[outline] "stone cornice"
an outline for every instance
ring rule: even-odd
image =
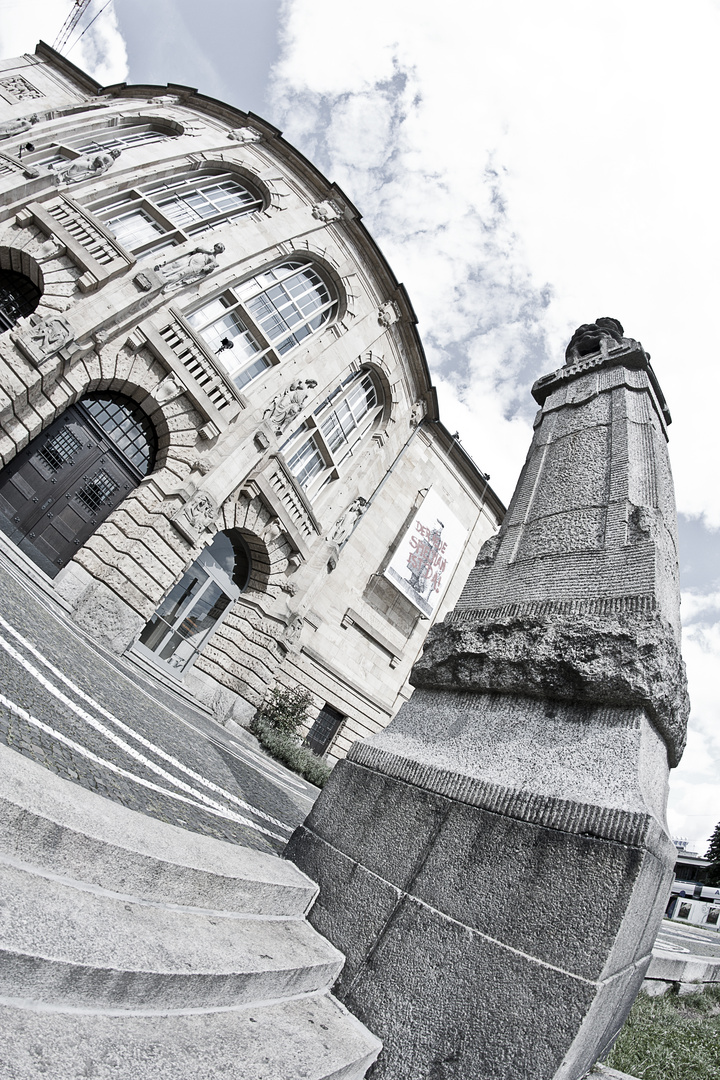
[[[623,345],[595,353],[580,361],[571,365],[567,365],[537,380],[532,387],[531,393],[538,404],[543,405],[551,393],[582,376],[602,370],[620,366],[635,370],[642,370],[646,372],[666,424],[671,424],[671,417],[665,398],[650,362],[650,358],[639,343],[631,339],[625,339]]]

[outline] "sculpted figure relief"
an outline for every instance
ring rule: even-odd
[[[102,152],[95,155],[85,155],[77,158],[70,162],[57,163],[49,168],[56,173],[56,180],[58,184],[79,182],[83,180],[100,176],[109,170],[120,155],[120,150],[114,148],[106,152]]]
[[[624,332],[622,324],[616,319],[609,317],[601,317],[591,324],[583,324],[575,330],[566,350],[566,364],[576,363],[580,358],[600,351],[604,342],[615,344],[622,344]]]
[[[328,535],[327,539],[332,543],[340,545],[349,537],[355,526],[360,516],[362,516],[367,504],[367,500],[361,497],[357,497],[350,505],[341,517],[337,521],[332,532]]]
[[[30,129],[32,125],[38,122],[38,115],[32,115],[31,117],[14,119],[9,120],[0,124],[0,141],[20,134]]]
[[[194,282],[205,277],[219,267],[217,256],[225,250],[223,243],[216,243],[212,248],[205,246],[198,246],[192,251],[158,264],[153,268],[165,290]]]
[[[49,167],[55,174],[57,184],[72,183],[99,176],[108,171],[120,155],[120,150],[114,148],[110,150],[93,155],[85,155],[77,158],[70,162],[63,162]]]
[[[295,381],[280,394],[275,397],[263,414],[263,418],[268,420],[277,436],[281,435],[284,430],[301,412],[309,396],[307,391],[317,386],[317,381],[312,379]]]

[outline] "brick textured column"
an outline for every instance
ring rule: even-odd
[[[583,1076],[616,1035],[642,982],[672,878],[674,851],[665,823],[668,771],[682,753],[688,705],[680,651],[676,521],[665,434],[670,418],[647,355],[614,319],[580,327],[568,347],[567,364],[532,387],[539,411],[530,451],[501,531],[483,547],[455,610],[431,634],[412,676],[417,691],[386,730],[354,748],[336,769],[304,826],[292,838],[288,854],[322,889],[310,921],[349,957],[337,990],[344,1003],[383,1040],[385,1048],[370,1075],[385,1080],[572,1080]]]

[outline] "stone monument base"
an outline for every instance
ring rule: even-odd
[[[418,690],[388,729],[354,748],[348,760],[338,765],[306,822],[292,837],[286,854],[320,885],[320,896],[310,917],[314,926],[348,956],[335,993],[383,1041],[385,1048],[371,1074],[375,1080],[569,1080],[583,1076],[614,1039],[644,978],[672,876],[675,852],[663,826],[667,757],[665,746],[641,709],[559,703],[507,695]],[[544,732],[542,756],[537,754],[539,728]]]

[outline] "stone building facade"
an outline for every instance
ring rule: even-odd
[[[455,604],[478,550],[498,526],[505,511],[482,474],[441,422],[411,304],[347,198],[264,121],[182,86],[101,86],[45,45],[34,54],[0,64],[0,543],[26,574],[33,574],[96,642],[205,704],[220,722],[247,722],[272,685],[302,685],[313,693],[310,744],[337,760],[357,740],[384,727],[410,693],[407,677],[431,625]]]

